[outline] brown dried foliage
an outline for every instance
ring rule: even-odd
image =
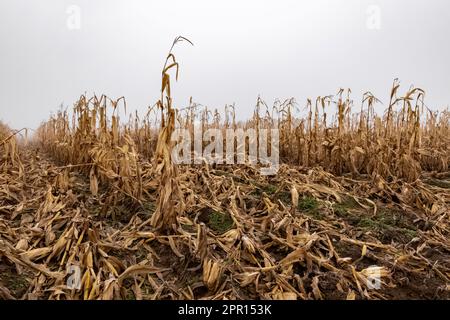
[[[275,103],[271,109],[259,98],[252,119],[243,123],[236,120],[234,106],[227,106],[223,122],[218,112],[202,108],[191,101],[187,108],[178,110],[172,106],[169,71],[178,66],[171,49],[162,72],[161,98],[142,120],[135,113],[124,125],[119,119],[119,106],[126,108],[125,99],[111,100],[105,96],[88,98],[82,95],[71,113],[60,111],[38,129],[34,143],[20,148],[13,131],[0,124],[0,186],[0,298],[45,299],[376,299],[403,298],[448,298],[450,277],[449,208],[449,111],[431,112],[423,102],[424,92],[414,87],[398,98],[399,86],[395,81],[389,105],[383,117],[374,112],[377,100],[370,92],[364,94],[358,114],[348,91],[340,90],[337,95],[308,100],[306,117],[297,116],[297,105],[293,99]],[[257,167],[248,165],[210,165],[174,166],[171,160],[171,135],[176,125],[192,131],[197,120],[205,128],[278,128],[280,132],[280,155],[283,164],[275,177],[260,176]],[[81,268],[81,289],[68,288],[66,269],[74,264]],[[370,290],[367,280],[371,265],[381,266],[382,290]],[[336,113],[330,113],[335,104]]]

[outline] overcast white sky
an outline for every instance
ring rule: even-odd
[[[163,1],[127,0],[38,0],[0,0],[0,119],[16,128],[25,127],[35,128],[63,103],[71,106],[82,93],[104,93],[113,98],[125,96],[130,109],[144,110],[159,98],[160,72],[167,50],[176,35],[186,36],[194,42],[194,47],[182,44],[174,51],[181,65],[180,79],[174,89],[176,107],[185,107],[191,95],[197,103],[222,108],[225,104],[235,102],[239,117],[250,115],[259,94],[271,105],[274,99],[294,97],[302,104],[309,97],[336,93],[340,87],[352,87],[354,100],[359,100],[363,92],[369,90],[386,102],[393,79],[399,77],[405,91],[412,83],[427,90],[426,104],[434,109],[443,108],[450,104],[450,2],[446,0],[310,0],[306,1],[292,0]],[[72,4],[80,8],[80,29],[73,29],[74,11],[66,12]],[[379,30],[375,12],[368,7],[376,4],[380,9]]]

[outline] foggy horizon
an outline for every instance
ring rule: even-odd
[[[258,95],[270,105],[277,99],[295,98],[301,108],[308,98],[335,94],[339,88],[350,88],[355,105],[359,105],[363,92],[370,91],[387,106],[393,80],[398,77],[401,85],[399,93],[404,94],[412,84],[426,91],[425,104],[433,110],[446,109],[450,103],[449,37],[450,25],[450,4],[445,0],[413,1],[320,0],[313,3],[287,0],[274,2],[258,1],[211,3],[207,1],[151,3],[144,1],[50,1],[0,0],[1,31],[0,83],[2,100],[0,120],[17,129],[26,127],[34,129],[61,105],[70,108],[82,94],[105,94],[112,98],[126,97],[128,110],[142,114],[160,98],[161,67],[173,40],[179,34],[193,41],[194,47],[182,42],[174,51],[180,66],[180,79],[172,84],[175,107],[181,108],[187,105],[191,96],[196,103],[221,110],[227,104],[235,103],[238,119],[251,117]],[[384,106],[378,105],[377,110],[381,111]]]

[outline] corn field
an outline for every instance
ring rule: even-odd
[[[309,99],[303,105],[292,99],[277,101],[271,107],[258,97],[251,119],[237,120],[235,105],[228,105],[223,110],[209,109],[192,101],[185,107],[174,107],[170,83],[180,67],[172,50],[177,43],[190,41],[179,36],[169,52],[161,74],[161,99],[145,114],[127,113],[126,99],[82,95],[71,109],[59,111],[39,127],[30,139],[0,123],[0,299],[65,299],[74,300],[121,299],[400,299],[407,298],[450,299],[450,243],[449,239],[450,191],[450,110],[432,111],[425,103],[425,91],[415,87],[404,90],[396,79],[390,91],[390,100],[382,114],[375,111],[382,104],[371,92],[365,92],[360,100],[353,100],[351,90],[339,89],[336,94]],[[173,142],[170,138],[176,129],[185,129],[193,136],[196,125],[206,129],[279,129],[280,168],[275,176],[260,176],[257,165],[196,164],[176,165],[172,160]],[[376,265],[382,288],[375,290],[369,286]],[[71,282],[73,266],[79,270],[79,281]]]

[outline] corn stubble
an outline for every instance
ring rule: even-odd
[[[434,291],[435,297],[449,297],[450,267],[448,263],[450,193],[446,187],[425,183],[431,179],[449,179],[449,111],[432,112],[424,104],[424,91],[413,87],[401,97],[399,83],[395,80],[386,112],[381,117],[375,113],[375,105],[380,102],[369,92],[364,94],[358,111],[351,97],[351,91],[340,89],[336,95],[306,101],[306,116],[299,116],[296,100],[277,101],[272,108],[259,98],[252,118],[245,122],[236,121],[234,105],[226,106],[223,121],[219,111],[199,106],[191,100],[188,107],[178,110],[172,106],[170,72],[179,68],[172,49],[179,41],[190,41],[179,36],[174,42],[162,71],[161,98],[142,120],[137,114],[130,114],[127,123],[120,122],[119,110],[126,109],[125,99],[81,96],[74,106],[73,112],[61,111],[41,125],[31,143],[25,145],[17,133],[0,124],[0,263],[8,268],[12,276],[26,280],[26,289],[16,293],[0,276],[0,299],[233,299],[380,299],[395,298],[398,291],[405,287],[405,279],[433,278],[441,284]],[[275,177],[260,176],[258,168],[248,165],[225,166],[195,165],[175,166],[170,158],[173,145],[169,138],[176,127],[184,128],[193,134],[194,126],[199,120],[203,129],[276,128],[280,129],[280,155],[282,166]],[[354,224],[340,210],[349,200],[356,205],[348,210],[362,212],[364,221],[375,217],[388,206],[412,220],[418,230],[403,244],[395,238],[384,241],[373,231]],[[69,266],[78,266],[81,271],[80,290],[69,288],[66,271]],[[370,265],[380,265],[382,290],[369,289]],[[228,217],[230,224],[217,231],[208,219],[213,214]]]

